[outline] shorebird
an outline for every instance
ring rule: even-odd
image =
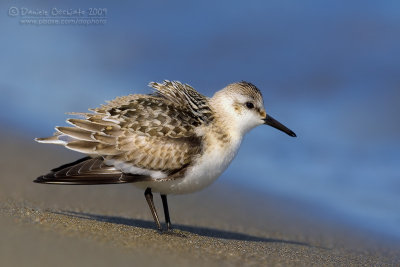
[[[255,85],[244,81],[230,84],[216,93],[211,98],[204,96],[187,84],[166,80],[162,83],[153,82],[148,85],[155,89],[153,93],[148,95],[137,94],[119,97],[87,113],[69,113],[83,118],[66,120],[73,127],[57,127],[54,135],[47,138],[35,138],[37,142],[63,145],[67,148],[88,155],[81,159],[54,169],[50,173],[38,177],[34,182],[38,183],[53,184],[83,185],[133,183],[143,190],[158,231],[163,231],[154,205],[152,192],[160,193],[162,200],[167,230],[171,230],[171,223],[166,195],[189,193],[203,189],[216,180],[227,167],[235,156],[245,134],[254,127],[265,124],[276,128],[295,138],[296,134],[266,113],[261,92]]]

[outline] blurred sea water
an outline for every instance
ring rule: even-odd
[[[189,3],[185,1],[112,3],[99,1],[82,3],[78,1],[55,3],[47,1],[1,1],[0,30],[2,37],[0,44],[0,123],[14,129],[18,129],[32,136],[50,136],[55,125],[64,124],[66,111],[84,111],[90,107],[95,107],[119,95],[150,92],[146,85],[149,81],[178,80],[190,84],[206,95],[212,96],[213,92],[232,82],[246,80],[255,83],[263,93],[267,111],[297,133],[298,139],[291,138],[271,128],[261,127],[254,130],[246,137],[237,157],[221,178],[223,182],[233,182],[246,187],[316,203],[343,216],[365,228],[378,230],[400,238],[400,52],[400,4],[396,1],[254,1],[247,3],[228,1]],[[25,25],[21,23],[22,15],[10,15],[10,8],[51,11],[54,7],[63,10],[106,8],[105,25]]]

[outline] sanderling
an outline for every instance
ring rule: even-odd
[[[167,195],[189,193],[203,189],[217,179],[236,155],[243,137],[247,132],[258,125],[267,124],[295,137],[295,133],[265,113],[262,95],[258,88],[252,84],[244,81],[231,84],[216,93],[210,98],[202,95],[190,86],[176,81],[165,81],[161,83],[149,83],[155,89],[154,93],[147,95],[131,95],[119,97],[96,109],[90,109],[90,113],[70,113],[84,118],[66,120],[73,127],[56,127],[56,132],[52,137],[35,139],[41,143],[60,144],[69,149],[84,153],[87,157],[54,169],[48,174],[39,177],[33,182],[52,184],[78,184],[82,185],[132,183],[145,190],[145,196],[157,227],[161,231],[161,225],[154,205],[152,192],[160,193],[162,200],[167,230],[171,229],[167,200]]]

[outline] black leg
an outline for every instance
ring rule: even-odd
[[[166,224],[167,226],[167,230],[171,230],[172,228],[171,222],[170,219],[168,207],[167,196],[162,194],[161,193],[161,197],[163,205],[164,212]]]
[[[154,205],[152,191],[151,193],[151,188],[147,188],[144,194],[147,201],[152,214],[157,227],[159,231],[162,231],[161,225],[158,217],[157,212]]]

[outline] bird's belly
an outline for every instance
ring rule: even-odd
[[[151,188],[153,192],[167,195],[174,194],[185,194],[190,193],[201,190],[209,185],[219,177],[220,173],[212,176],[210,175],[201,176],[195,175],[189,175],[182,178],[178,178],[174,180],[164,181],[158,181],[142,182],[134,183],[134,185],[142,189]]]
[[[152,192],[157,192],[163,194],[184,194],[198,191],[208,186],[217,179],[228,166],[236,154],[237,149],[230,149],[227,151],[222,151],[218,150],[210,151],[198,158],[193,166],[189,167],[184,176],[184,177],[168,181],[161,181],[143,182],[135,183],[135,185],[143,189],[148,187],[152,188]]]

